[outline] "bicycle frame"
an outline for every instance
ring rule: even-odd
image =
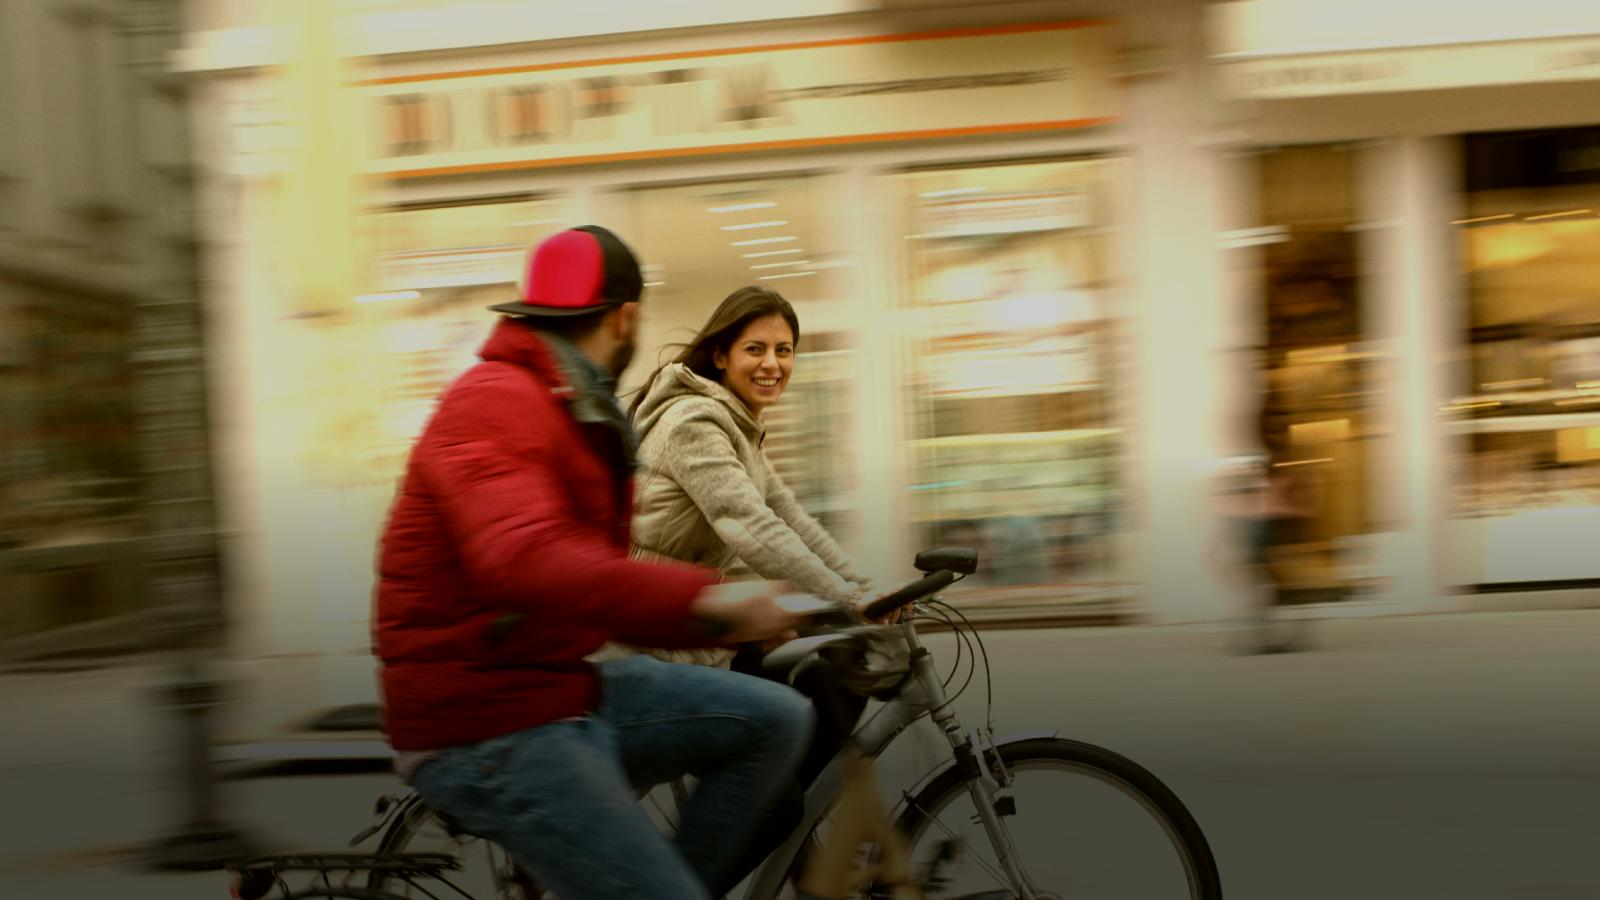
[[[969,782],[972,798],[986,832],[1013,891],[1026,900],[1033,900],[1039,891],[1018,865],[1011,839],[996,809],[1003,787],[989,769],[995,743],[967,731],[951,707],[928,649],[922,644],[909,614],[900,626],[910,649],[911,674],[894,697],[865,721],[852,735],[852,744],[870,759],[877,759],[897,737],[927,713],[946,737],[952,749],[952,766],[970,766],[975,777]],[[786,842],[762,864],[743,895],[744,900],[776,900],[803,844],[833,806],[842,789],[848,747],[833,758],[805,793],[805,811],[802,821]],[[908,612],[915,614],[915,604]]]

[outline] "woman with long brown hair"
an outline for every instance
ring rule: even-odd
[[[801,329],[794,309],[778,292],[753,285],[733,292],[720,304],[697,335],[668,363],[652,374],[632,403],[630,414],[640,440],[633,539],[637,556],[668,558],[726,569],[740,561],[763,578],[788,581],[798,591],[843,604],[862,598],[868,583],[825,529],[804,511],[762,451],[767,432],[762,413],[782,397],[792,374]],[[749,536],[738,553],[727,545],[712,525],[723,518],[737,523]]]
[[[800,332],[798,317],[788,300],[769,288],[749,285],[730,294],[672,361],[653,372],[629,408],[639,440],[632,553],[637,557],[685,561],[727,570],[739,561],[763,578],[790,582],[796,590],[844,605],[864,603],[869,583],[825,529],[803,509],[765,456],[763,413],[781,398],[792,375]],[[742,870],[747,873],[786,838],[803,813],[803,791],[847,740],[865,706],[866,699],[843,689],[823,666],[802,675],[794,685],[813,699],[818,714],[815,737],[793,785],[761,829],[751,837]],[[757,675],[763,648],[749,647],[735,654],[732,650],[644,651],[672,661],[726,666]],[[744,533],[736,551],[723,540],[714,524],[727,519]]]

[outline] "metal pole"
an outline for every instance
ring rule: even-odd
[[[183,821],[152,848],[151,861],[158,869],[207,870],[250,857],[253,849],[238,830],[225,824],[217,800],[215,772],[211,757],[213,711],[227,699],[224,687],[207,669],[204,644],[219,629],[207,607],[176,605],[165,611],[152,635],[166,643],[174,655],[168,681],[158,694],[158,706],[174,724],[173,758],[177,761],[173,774],[183,797]],[[167,588],[183,590],[176,582]]]

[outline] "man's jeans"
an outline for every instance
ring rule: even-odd
[[[583,719],[555,722],[445,752],[423,764],[411,781],[429,807],[455,818],[465,830],[499,844],[538,882],[564,900],[611,898],[695,900],[725,893],[744,845],[780,790],[790,785],[813,728],[812,708],[801,695],[784,685],[719,669],[666,663],[643,655],[599,664],[604,694],[599,710]],[[637,791],[689,774],[700,781],[681,816],[675,844],[663,837],[639,803]]]

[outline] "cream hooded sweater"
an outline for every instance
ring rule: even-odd
[[[818,522],[805,512],[762,452],[766,426],[721,384],[702,378],[678,363],[661,370],[635,413],[634,424],[640,439],[636,480],[632,555],[642,558],[668,558],[725,570],[740,561],[760,577],[790,582],[796,590],[840,603],[852,602],[864,593],[868,580],[855,571],[845,553]],[[659,651],[643,651],[670,661],[725,665],[733,654],[726,650]],[[724,518],[734,519],[751,538],[742,557],[722,541],[711,523]],[[629,651],[612,645],[596,657],[610,658]]]

